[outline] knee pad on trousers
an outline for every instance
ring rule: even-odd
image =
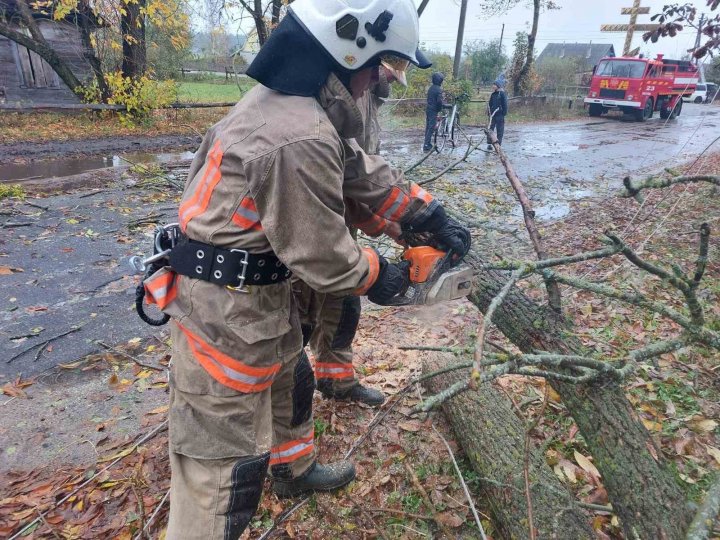
[[[350,347],[354,339],[359,324],[361,312],[361,302],[359,297],[355,296],[349,296],[344,298],[341,314],[337,329],[333,338],[331,345],[331,349],[344,349]]]
[[[311,338],[314,328],[314,326],[312,325],[305,324],[301,324],[301,329],[303,341],[303,347],[307,346]]]
[[[291,422],[291,427],[296,427],[306,422],[311,418],[312,412],[312,402],[313,396],[316,386],[314,373],[306,354],[303,351],[300,358],[295,367],[294,374],[294,385],[292,393],[293,403],[293,412]]]
[[[257,509],[261,497],[263,485],[271,455],[267,453],[260,456],[253,456],[240,459],[232,469],[231,492],[227,510],[225,514],[226,518],[224,540],[237,540],[249,524]]]

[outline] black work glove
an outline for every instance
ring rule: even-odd
[[[448,217],[443,207],[438,204],[427,217],[418,224],[403,225],[403,230],[408,232],[419,233],[429,232],[442,246],[445,250],[453,253],[456,260],[461,260],[469,252],[471,245],[471,235],[469,230],[454,220]]]
[[[404,261],[397,263],[390,263],[383,257],[378,255],[380,264],[380,268],[377,280],[373,286],[368,290],[367,295],[368,299],[372,302],[379,305],[388,305],[389,301],[399,295],[404,294],[410,284],[409,275],[410,261]]]

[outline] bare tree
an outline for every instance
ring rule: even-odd
[[[662,37],[674,37],[687,26],[702,33],[706,39],[705,43],[690,50],[695,58],[702,58],[720,49],[720,13],[708,18],[702,17],[698,21],[698,8],[692,3],[676,4],[664,5],[662,12],[653,16],[651,20],[659,22],[658,29],[643,35],[644,41],[656,42]],[[720,5],[720,0],[707,0],[706,5],[714,12]]]
[[[533,0],[530,2],[527,0],[481,0],[480,6],[488,15],[497,16],[506,13],[518,5],[525,4],[533,8],[533,20],[531,30],[527,35],[527,49],[524,61],[519,71],[518,76],[513,82],[513,95],[523,95],[523,88],[528,86],[524,83],[531,73],[535,55],[535,45],[539,24],[540,14],[542,10],[550,10],[559,9],[558,4],[553,0]]]

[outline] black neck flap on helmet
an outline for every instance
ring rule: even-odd
[[[267,87],[285,94],[301,96],[316,96],[331,72],[335,72],[347,87],[352,73],[346,70],[342,70],[330,56],[296,18],[290,11],[272,33],[247,70],[247,75]]]

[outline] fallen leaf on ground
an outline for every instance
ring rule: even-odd
[[[581,468],[595,478],[599,478],[600,474],[598,470],[594,465],[588,458],[576,451],[574,451],[574,456],[576,461]]]
[[[21,268],[5,266],[0,266],[0,275],[11,275],[15,273],[23,272],[25,271]]]
[[[714,458],[718,465],[720,465],[720,449],[716,448],[717,447],[708,446],[707,449],[708,454]]]
[[[719,424],[714,420],[701,417],[696,417],[688,423],[688,427],[694,431],[700,433],[710,432],[714,430]]]
[[[456,514],[449,512],[444,512],[436,515],[435,518],[439,522],[452,528],[457,528],[464,524],[465,520]]]
[[[399,428],[405,431],[414,432],[418,432],[423,428],[418,421],[411,420],[406,422],[399,422],[398,425]]]

